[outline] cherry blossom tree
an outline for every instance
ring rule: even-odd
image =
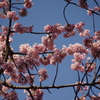
[[[2,98],[2,100],[20,100],[19,95],[16,91],[17,90],[23,90],[26,95],[25,100],[42,100],[44,95],[45,95],[44,90],[47,90],[49,94],[51,89],[56,89],[72,87],[74,93],[73,100],[100,100],[100,93],[97,94],[95,91],[100,89],[100,68],[99,64],[100,56],[100,30],[96,30],[96,27],[95,16],[100,16],[100,5],[97,0],[92,0],[96,6],[92,8],[88,7],[92,4],[88,4],[88,0],[77,0],[77,3],[74,2],[74,0],[62,0],[62,2],[65,2],[65,6],[63,10],[63,16],[66,23],[67,24],[63,25],[56,23],[53,25],[49,25],[44,26],[44,32],[34,32],[34,25],[31,25],[27,27],[22,24],[24,23],[19,23],[20,18],[23,17],[27,17],[28,13],[28,9],[32,9],[33,6],[34,8],[34,1],[30,0],[14,0],[16,1],[10,0],[0,0],[0,20],[7,20],[7,25],[9,26],[0,25],[0,95]],[[75,83],[65,84],[61,84],[59,85],[55,84],[57,79],[59,67],[59,63],[63,63],[63,60],[69,56],[73,56],[73,60],[72,58],[71,61],[70,67],[72,70],[77,72],[77,79]],[[91,34],[89,29],[84,29],[85,24],[84,22],[70,23],[65,13],[67,12],[67,7],[71,5],[75,6],[86,11],[88,16],[92,17],[92,21],[93,31]],[[13,41],[13,36],[16,34],[20,34],[24,35],[24,33],[32,34],[37,35],[43,35],[41,38],[41,43],[34,43],[31,47],[29,43],[21,44],[20,43],[19,49],[16,53],[11,45]],[[79,34],[79,37],[83,37],[83,41],[82,39],[83,44],[78,43],[70,44],[67,48],[66,43],[62,44],[62,48],[61,49],[56,47],[56,45],[55,40],[59,38],[58,37],[62,36],[62,37],[67,39],[68,38],[75,37],[76,34]],[[49,69],[48,71],[45,67],[50,65],[51,67],[52,65],[56,66],[56,68],[54,77],[52,77],[52,81],[53,81],[51,85],[43,85],[44,80],[45,81],[49,81],[47,80],[50,76],[51,77],[48,73]],[[39,85],[35,84],[35,79],[39,79],[38,80]],[[67,62],[66,60],[66,64],[67,66]],[[79,94],[82,93],[82,95]],[[18,6],[21,5],[20,7]]]

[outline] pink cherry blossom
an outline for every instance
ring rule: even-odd
[[[82,8],[87,8],[88,6],[89,5],[85,2],[87,1],[81,0],[79,0],[79,6]]]
[[[40,63],[44,65],[45,66],[50,64],[50,59],[49,59],[46,57],[42,58],[39,59]]]
[[[40,68],[40,71],[39,69],[38,73],[40,76],[39,77],[40,81],[43,81],[47,79],[48,78],[47,71],[45,68]]]
[[[33,4],[32,0],[24,0],[24,7],[28,9],[32,7],[33,5]]]
[[[72,55],[76,52],[83,53],[87,54],[88,52],[86,48],[82,45],[78,43],[75,43],[73,46],[71,43],[67,49],[67,51],[68,55]]]
[[[34,98],[34,100],[42,100],[44,93],[41,89],[30,89],[31,93]],[[32,100],[32,99],[29,93],[27,92],[29,91],[24,90],[25,93],[27,93],[27,96],[28,98],[24,100]]]
[[[0,8],[7,7],[7,5],[8,5],[6,1],[2,1],[4,2],[0,2]]]
[[[89,32],[91,31],[89,30],[85,29],[87,30],[85,30],[79,34],[81,37],[90,36]]]
[[[80,22],[75,25],[75,29],[77,29],[79,33],[83,31],[83,26],[86,25],[82,22]]]
[[[43,44],[39,44],[35,43],[33,46],[34,51],[37,51],[38,53],[45,52],[45,48],[46,49],[44,45]]]
[[[93,34],[95,34],[95,39],[100,40],[100,31],[97,31]]]
[[[76,62],[73,64],[71,64],[71,69],[74,70],[78,70],[79,67],[81,63],[80,62]]]
[[[47,34],[47,36],[43,36],[42,38],[42,42],[44,46],[50,50],[53,50],[54,46],[54,42],[52,38],[53,37],[49,37]]]
[[[35,100],[42,100],[42,98],[44,94],[43,90],[42,92],[41,89],[37,89],[35,92],[34,97]]]
[[[40,66],[40,63],[38,59],[39,59],[39,58],[38,54],[34,55],[36,54],[31,55],[33,54],[27,54],[24,58],[24,62],[27,62],[28,66],[28,69],[29,67],[32,71],[33,69],[32,65],[33,67],[33,65],[38,66]]]
[[[15,90],[11,90],[13,91],[8,92],[3,95],[3,99],[4,98],[7,100],[17,100],[18,99],[18,95]]]
[[[18,34],[22,34],[26,32],[28,33],[32,32],[33,28],[33,26],[28,27],[22,26],[23,25],[19,23],[15,23],[13,26],[13,30],[16,32],[18,32]]]
[[[74,64],[71,64],[71,68],[72,70],[76,70],[77,71],[78,70],[83,73],[85,71],[85,67],[82,65],[81,66],[81,62],[74,62]],[[72,62],[73,62],[73,61],[72,60]]]
[[[34,80],[34,75],[31,75],[30,73],[30,75],[26,73],[25,76],[29,84],[33,84]]]
[[[67,33],[64,33],[63,37],[67,38],[73,36],[77,35],[76,34],[76,31],[74,30],[69,33],[65,32]]]
[[[56,63],[61,63],[64,58],[65,58],[67,54],[65,49],[62,48],[61,50],[56,48],[53,50],[54,52],[51,56],[49,55],[50,60],[50,64],[56,65]]]
[[[19,51],[25,54],[27,53],[29,48],[30,48],[29,44],[28,43],[26,44],[21,44],[19,48],[20,48]]]
[[[9,28],[4,26],[1,27],[2,31],[2,34],[7,35],[8,33]],[[10,36],[13,36],[14,34],[15,33],[10,33]],[[6,37],[6,36],[5,35],[5,37]]]
[[[8,17],[5,15],[0,13],[0,18],[6,19]]]
[[[89,38],[85,38],[83,41],[84,46],[86,46],[88,48],[92,47],[93,43],[93,40]]]
[[[98,97],[94,95],[92,97],[91,95],[91,100],[100,100],[100,93],[98,93]]]
[[[86,54],[75,53],[73,54],[74,58],[74,61],[80,61],[84,59],[85,59]]]
[[[24,63],[24,59],[20,59],[20,60],[21,61],[17,62],[17,66],[18,72],[21,72],[26,73],[26,68],[28,68],[28,65],[25,61]]]
[[[39,59],[39,56],[38,51],[34,50],[33,46],[32,48],[31,46],[28,50],[27,55],[28,55],[36,59]]]
[[[94,10],[98,11],[100,14],[100,6],[96,7],[94,7]]]
[[[19,23],[15,23],[13,26],[14,31],[16,32],[20,32],[22,26],[23,25]]]
[[[93,11],[93,9],[88,9],[87,12],[88,15],[92,15]]]
[[[64,30],[63,31],[63,26],[60,24],[57,24],[53,25],[48,25],[44,26],[44,31],[48,33],[51,32],[52,32],[51,36],[52,34],[56,34],[56,36],[57,36],[63,32]]]
[[[6,62],[8,63],[4,63],[2,66],[3,70],[4,68],[4,73],[7,75],[13,75],[11,74],[16,73],[16,69],[13,63],[14,62]]]
[[[93,71],[96,67],[96,63],[91,63],[87,61],[86,64],[86,69],[88,73]]]
[[[96,41],[98,42],[94,42],[92,48],[91,46],[90,53],[91,53],[93,57],[99,57],[100,55],[99,53],[100,49],[100,41]]]
[[[9,11],[8,10],[7,15],[8,18],[13,20],[14,21],[18,20],[19,18],[16,14],[16,12],[14,11]]]
[[[73,24],[68,24],[63,27],[65,32],[69,32],[68,33],[72,32],[75,27],[75,25]]]

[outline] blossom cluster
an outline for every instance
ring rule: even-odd
[[[42,100],[42,98],[44,94],[44,92],[40,89],[30,89],[30,91],[34,99],[35,100]],[[27,93],[27,99],[24,100],[33,100],[27,90],[24,90],[24,93]]]
[[[33,28],[33,26],[27,27],[21,26],[23,25],[19,23],[15,23],[13,26],[13,29],[16,33],[17,31],[19,35],[20,34],[27,32],[25,33],[29,33],[32,32]]]
[[[84,22],[80,22],[75,24],[70,24],[68,23],[64,25],[59,24],[59,23],[52,25],[48,25],[44,26],[44,31],[46,35],[41,37],[41,43],[36,43],[31,46],[27,43],[25,44],[21,44],[19,47],[19,52],[14,52],[12,46],[11,48],[10,43],[12,43],[13,39],[12,40],[14,33],[22,34],[25,33],[33,33],[33,27],[32,25],[28,27],[24,26],[20,23],[13,21],[17,21],[21,17],[24,17],[28,14],[27,9],[32,7],[34,5],[33,4],[32,0],[24,0],[24,4],[23,2],[25,8],[20,8],[18,12],[20,16],[19,17],[15,11],[9,11],[9,7],[12,6],[9,2],[9,0],[3,0],[1,1],[0,2],[0,7],[3,11],[0,13],[0,17],[3,18],[7,18],[12,24],[12,20],[13,22],[14,24],[8,27],[1,25],[0,24],[1,29],[0,36],[0,70],[3,70],[3,78],[7,84],[12,86],[12,82],[22,85],[27,85],[34,86],[35,79],[35,75],[39,76],[39,81],[40,83],[44,81],[49,77],[48,72],[46,69],[41,67],[40,70],[38,67],[42,66],[53,65],[57,65],[57,63],[62,63],[65,57],[70,55],[73,56],[71,67],[72,70],[81,71],[79,72],[85,73],[89,73],[93,71],[97,66],[96,63],[87,60],[87,55],[90,54],[95,58],[100,58],[100,30],[96,31],[95,31],[93,36],[91,36],[90,31],[91,30],[85,29],[84,28],[85,24]],[[71,44],[70,43],[68,47],[65,45],[60,49],[56,47],[55,43],[55,39],[57,39],[59,35],[63,34],[63,37],[68,38],[72,36],[75,36],[78,31],[79,35],[79,36],[84,37],[83,44],[83,45],[79,43]],[[10,91],[10,87],[5,87],[0,81],[0,96],[7,100],[17,100],[18,98],[18,94],[13,90]],[[32,98],[30,94],[31,93],[34,98],[34,100],[42,100],[44,93],[41,89],[29,89],[30,93],[27,90],[23,92],[27,93],[28,98],[25,100],[32,100]],[[87,4],[86,0],[79,0],[79,6],[82,8],[87,9],[89,5]],[[92,11],[96,11],[100,12],[100,8],[99,6],[94,8],[94,10],[90,9],[88,9],[88,15],[90,15],[94,12]],[[79,91],[83,91],[88,90],[88,86],[77,86],[75,87],[79,89]],[[100,100],[98,99],[100,96],[93,96],[92,95],[91,100]],[[85,95],[80,98],[82,100],[86,100]],[[76,82],[76,84],[83,84],[86,82]],[[34,75],[33,71],[35,68],[37,72]],[[73,1],[71,0],[63,0],[67,2]],[[5,79],[7,75],[8,80],[5,80]],[[15,1],[19,1],[21,0],[17,0]],[[17,9],[19,8],[14,7]],[[0,73],[1,76],[2,74],[2,73]],[[85,62],[85,64],[82,63]],[[99,79],[98,82],[100,81]]]
[[[88,15],[92,15],[95,10],[96,12],[100,13],[100,6],[98,6],[96,7],[92,8],[94,9],[90,8],[88,9],[87,12]]]

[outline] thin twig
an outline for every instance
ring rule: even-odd
[[[32,99],[33,100],[35,100],[30,90],[28,88],[27,90],[29,93]]]
[[[63,15],[65,20],[67,24],[69,24],[65,14],[65,11],[68,5],[69,5],[69,1],[65,6],[63,10]]]
[[[59,63],[57,63],[56,72],[53,83],[52,85],[54,86],[55,82],[57,78],[58,72],[58,67]]]

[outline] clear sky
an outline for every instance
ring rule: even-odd
[[[34,25],[34,27],[33,31],[36,32],[44,32],[44,26],[46,26],[48,24],[53,25],[57,23],[64,25],[66,24],[66,20],[65,22],[63,15],[63,10],[66,4],[66,2],[62,0],[33,0],[34,4],[34,6],[30,9],[28,9],[28,15],[25,17],[20,18],[20,20],[16,21],[23,24],[23,26],[29,26]],[[86,10],[82,9],[79,8],[73,5],[69,5],[67,9],[66,10],[66,17],[69,23],[71,24],[75,24],[81,21],[85,23],[85,25],[84,29],[89,29],[91,34],[93,35],[92,17],[87,15],[87,14]],[[59,64],[59,69],[57,79],[55,85],[61,85],[75,83],[77,80],[77,75],[76,71],[72,71],[70,67],[71,63],[72,56],[68,56],[63,60],[62,64]],[[20,35],[16,33],[15,34],[13,37],[13,41],[11,45],[13,47],[14,51],[18,51],[19,49],[19,45],[21,44],[28,43],[32,46],[35,43],[41,43],[41,38],[43,35],[37,35],[28,33],[25,33]],[[61,89],[50,89],[50,90],[52,94],[51,94],[46,90],[44,90],[45,94],[44,95],[43,100],[72,100],[74,96],[74,93],[72,88],[65,88]],[[82,43],[82,37],[79,37],[79,35],[77,31],[77,35],[73,37],[67,38],[63,38],[63,34],[59,35],[58,39],[54,41],[57,47],[58,48],[62,48],[62,44],[63,45],[69,46],[69,44],[80,43]],[[49,78],[45,81],[43,83],[44,86],[52,85],[52,84],[56,70],[56,66],[52,65],[48,65],[50,66],[39,66],[41,67],[45,67],[48,71]],[[100,17],[96,16],[95,15],[96,26],[96,30],[99,30],[100,28],[100,23],[99,25],[100,20]],[[19,94],[19,100],[23,100],[25,98],[23,92],[19,90],[18,92]],[[2,20],[0,17],[0,25],[5,25],[6,27],[8,23],[7,22],[9,21]],[[95,0],[87,0],[91,6],[89,7],[92,8],[93,6],[97,6],[92,2]],[[35,85],[39,85],[39,83],[36,78],[36,80]],[[71,1],[78,2],[78,0],[77,0],[73,0]],[[100,1],[98,0],[97,0],[99,4],[100,4]],[[17,0],[13,0],[13,2],[15,1]],[[22,7],[22,4],[21,6],[18,7]],[[22,0],[21,0],[19,1],[24,1]],[[11,10],[16,10],[14,9],[13,9]],[[15,23],[14,21],[13,23]],[[44,33],[44,37],[45,35]]]

